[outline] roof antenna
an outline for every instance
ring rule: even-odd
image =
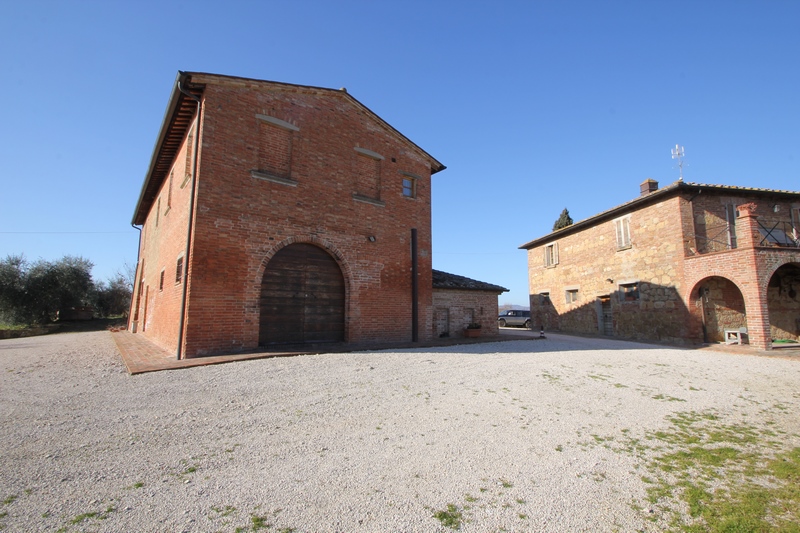
[[[679,181],[683,181],[682,169],[683,165],[683,159],[685,151],[684,152],[684,147],[680,146],[677,143],[671,152],[672,154],[672,159],[677,159],[678,161],[679,172],[680,178],[679,176]]]

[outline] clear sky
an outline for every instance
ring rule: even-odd
[[[714,1],[341,1],[76,1],[0,0],[0,257],[22,253],[30,260],[79,255],[94,261],[94,279],[103,280],[137,259],[138,232],[129,225],[178,69],[335,88],[346,87],[351,94],[449,168],[433,177],[433,268],[505,286],[499,303],[528,304],[526,253],[517,247],[548,232],[565,206],[576,222],[637,197],[640,183],[650,177],[665,185],[679,178],[670,150],[678,143],[685,147],[685,181],[800,191],[800,0]]]

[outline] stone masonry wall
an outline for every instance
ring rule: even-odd
[[[561,330],[595,334],[603,331],[602,312],[600,298],[608,296],[611,306],[614,335],[636,339],[654,339],[680,342],[685,340],[687,311],[681,299],[684,248],[682,229],[687,211],[684,198],[673,197],[661,202],[636,209],[627,215],[630,233],[630,245],[618,246],[616,219],[606,220],[579,232],[559,238],[556,232],[552,241],[528,251],[529,282],[531,293],[531,308],[534,327],[549,322]],[[544,251],[550,244],[558,247],[558,263],[553,266],[545,266]],[[638,289],[638,297],[625,291]],[[553,313],[558,315],[557,321],[553,319]],[[545,292],[550,298],[541,297]]]

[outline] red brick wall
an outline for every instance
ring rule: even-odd
[[[154,203],[142,228],[137,276],[137,285],[134,289],[132,323],[134,320],[137,333],[142,333],[159,345],[171,352],[177,352],[180,308],[184,280],[176,284],[176,268],[178,259],[185,255],[188,237],[188,221],[191,190],[192,152],[196,133],[191,130],[173,164],[171,179],[167,179],[160,190],[158,198]],[[159,288],[162,270],[164,274],[163,288]]]
[[[193,82],[206,84],[203,100],[202,146],[198,171],[197,205],[192,247],[185,352],[187,356],[243,351],[258,345],[260,284],[268,260],[282,247],[293,242],[312,242],[327,250],[337,260],[345,277],[347,302],[346,338],[349,342],[411,340],[411,228],[417,228],[419,267],[419,340],[430,339],[432,324],[430,159],[346,95],[335,92],[194,75]],[[152,213],[144,227],[148,233],[143,240],[146,284],[150,286],[146,334],[171,349],[177,337],[177,300],[163,293],[153,294],[156,272],[166,264],[167,277],[174,281],[174,262],[185,243],[186,223],[173,235],[166,236],[162,217],[159,222],[160,241],[152,230]],[[263,128],[279,128],[256,117],[259,113],[293,126],[278,133],[291,133],[291,144],[281,143],[291,155],[288,170],[275,161],[264,163],[264,144]],[[377,173],[377,189],[367,192],[378,197],[360,201],[352,197],[363,183],[365,169]],[[402,171],[418,176],[415,199],[402,196]],[[251,176],[251,170],[265,170],[285,180],[281,183]],[[173,207],[183,199],[184,189],[176,199],[173,189]],[[365,156],[357,147],[380,157]]]

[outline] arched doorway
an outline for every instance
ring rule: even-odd
[[[297,243],[281,248],[268,263],[262,279],[260,303],[259,345],[331,342],[343,342],[345,337],[345,287],[343,274],[335,259],[323,249],[311,244]]]
[[[744,298],[739,288],[731,281],[723,277],[715,276],[704,279],[698,283],[692,293],[693,313],[699,318],[702,325],[702,341],[709,343],[725,341],[725,330],[739,329],[747,326],[746,312]]]
[[[770,326],[770,334],[773,342],[790,341],[800,341],[800,265],[793,263],[789,263],[778,268],[770,279],[768,286],[767,298]]]

